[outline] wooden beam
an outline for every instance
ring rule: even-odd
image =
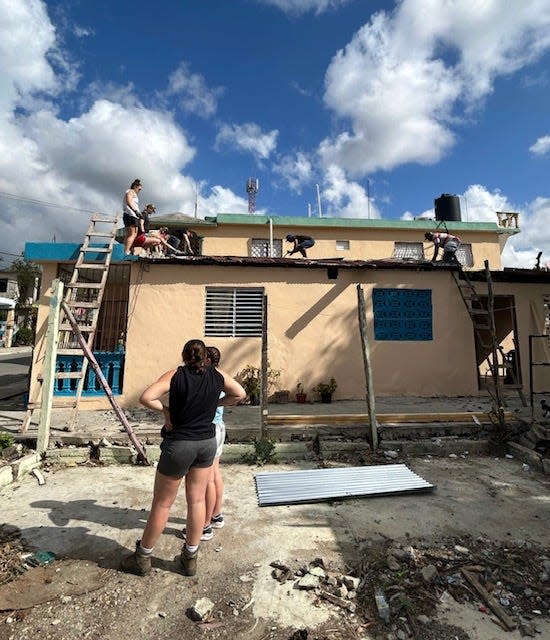
[[[492,424],[492,421],[487,413],[481,412],[456,412],[452,413],[406,413],[376,414],[378,424],[437,423],[454,423],[475,422],[474,417],[481,423]],[[300,415],[283,414],[285,415],[270,414],[267,419],[267,424],[316,424],[320,423],[333,424],[369,424],[369,416],[365,414],[304,414]],[[505,418],[509,420],[513,418],[513,414],[505,411]]]
[[[369,418],[370,432],[370,445],[373,452],[378,448],[378,428],[377,419],[375,411],[375,398],[371,364],[370,351],[366,318],[366,308],[364,294],[362,287],[358,283],[357,287],[358,303],[358,316],[362,346],[365,376],[367,410]]]
[[[43,454],[47,449],[49,442],[50,427],[55,379],[55,373],[58,339],[59,341],[59,324],[60,306],[63,296],[64,286],[62,280],[56,279],[52,283],[52,294],[50,300],[50,308],[47,327],[45,355],[43,369],[42,396],[36,450],[39,455]]]

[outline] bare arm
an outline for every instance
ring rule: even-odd
[[[144,406],[155,411],[162,412],[164,407],[161,399],[170,389],[170,381],[177,370],[169,370],[162,375],[159,379],[144,390],[140,397],[139,402]]]
[[[139,210],[137,211],[133,208],[134,204],[132,194],[136,194],[134,190],[130,189],[126,194],[126,203],[130,209],[131,210],[139,217],[140,213]]]
[[[226,395],[218,401],[218,406],[231,406],[243,401],[246,399],[246,393],[242,386],[233,378],[228,373],[218,368],[216,369],[224,376],[224,391]]]

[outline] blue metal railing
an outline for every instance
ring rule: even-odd
[[[105,351],[96,351],[94,355],[100,367],[112,390],[113,394],[120,395],[123,389],[124,351],[109,352]],[[76,355],[58,355],[56,361],[56,372],[77,372],[81,370],[84,356]],[[82,396],[99,396],[104,395],[104,391],[100,384],[96,374],[90,365],[88,366]],[[54,396],[70,396],[75,395],[79,380],[75,379],[62,378],[55,381]]]

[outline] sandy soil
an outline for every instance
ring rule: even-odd
[[[426,458],[407,461],[414,471],[438,487],[434,493],[263,508],[258,508],[254,480],[257,467],[225,465],[227,526],[201,546],[198,576],[183,578],[174,560],[180,549],[185,504],[179,498],[169,524],[155,551],[154,571],[144,579],[116,571],[121,553],[132,547],[145,522],[150,501],[154,469],[124,466],[99,467],[87,466],[51,470],[43,487],[30,477],[1,491],[2,521],[20,528],[23,539],[36,548],[55,552],[62,559],[51,565],[59,570],[51,581],[62,586],[53,600],[23,610],[0,612],[0,640],[65,640],[88,639],[122,640],[158,636],[166,640],[231,637],[256,640],[359,638],[399,638],[403,625],[385,625],[372,615],[372,583],[362,581],[355,614],[315,597],[313,593],[295,589],[293,581],[280,583],[272,577],[272,561],[292,566],[302,566],[319,557],[333,574],[361,574],[366,550],[381,545],[424,547],[438,545],[444,539],[475,541],[478,547],[498,542],[519,546],[528,544],[535,562],[550,557],[548,480],[509,458]],[[520,630],[506,633],[474,602],[459,603],[450,596],[432,607],[427,626],[413,625],[410,637],[485,640],[520,639]],[[185,611],[204,595],[216,605],[209,623],[201,626],[187,618]],[[550,637],[549,611],[530,615],[543,637]],[[313,462],[291,464],[263,467],[261,472],[311,468]],[[86,592],[88,581],[99,588]],[[63,581],[71,565],[72,579]]]

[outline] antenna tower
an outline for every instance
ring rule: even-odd
[[[252,214],[255,212],[256,200],[256,196],[258,192],[259,188],[259,179],[255,178],[248,178],[246,185],[246,191],[248,195],[248,213]]]

